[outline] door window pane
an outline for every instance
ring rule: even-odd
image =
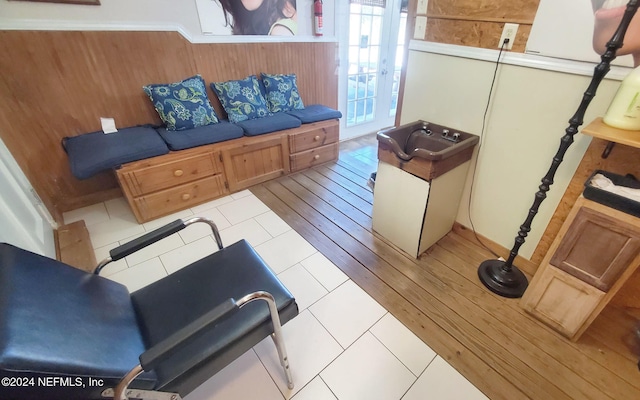
[[[397,110],[397,106],[399,91],[401,72],[404,59],[404,54],[405,34],[407,18],[407,11],[401,11],[398,37],[398,43],[396,47],[396,53],[393,74],[393,82],[391,90],[391,100],[389,112],[389,117],[395,117]]]
[[[357,4],[350,4],[349,56],[347,106],[347,126],[353,125],[373,120],[376,100],[377,85],[376,78],[379,67],[378,63],[382,38],[382,28],[384,8]]]
[[[391,16],[391,9],[398,10],[397,1],[387,2],[388,10],[379,4],[385,4],[385,0],[378,0],[374,2],[358,0],[350,5],[348,44],[347,109],[346,127],[376,120],[376,109],[379,101],[384,108],[379,111],[377,118],[388,118],[386,109],[389,105],[388,115],[392,117],[396,114],[399,80],[403,57],[402,51],[396,52],[395,58],[392,53],[398,48],[403,49],[404,31],[406,24],[406,12],[400,24],[400,42],[387,43],[390,36],[395,41],[395,35],[383,32],[383,26],[398,26],[397,20],[392,24],[385,19]],[[385,92],[379,92],[383,87]]]

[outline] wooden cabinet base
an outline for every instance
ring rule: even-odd
[[[577,340],[614,296],[634,273],[640,265],[639,245],[640,241],[640,219],[581,197],[575,204],[530,284],[521,301],[521,306],[537,318],[572,340]]]
[[[305,169],[321,163],[336,160],[338,155],[339,120],[329,120],[300,126],[301,127],[253,137],[244,137],[228,141],[175,152],[123,165],[116,173],[119,184],[138,222],[141,223],[179,211],[284,175],[288,173]]]

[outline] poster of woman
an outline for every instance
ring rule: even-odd
[[[291,36],[297,34],[297,19],[296,0],[218,0],[224,11],[226,25],[231,26],[233,35],[282,35]]]

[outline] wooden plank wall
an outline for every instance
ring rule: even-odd
[[[505,23],[515,23],[520,24],[512,51],[524,52],[534,18],[539,4],[539,0],[461,0],[457,1],[443,0],[429,0],[427,10],[427,28],[424,40],[434,42],[492,49],[496,49]],[[532,263],[536,266],[541,262],[573,205],[583,189],[584,182],[595,169],[601,169],[620,174],[632,173],[640,177],[640,170],[637,162],[639,150],[618,144],[607,161],[599,157],[606,144],[603,140],[594,139],[586,153],[543,235],[531,259]],[[415,21],[417,0],[412,0],[410,4],[410,15]],[[640,283],[640,272],[636,280]]]
[[[99,117],[114,117],[118,128],[148,123],[160,124],[160,119],[141,88],[144,84],[173,82],[200,73],[207,83],[241,78],[262,72],[273,73],[296,73],[303,100],[308,104],[321,103],[337,109],[337,44],[323,42],[301,43],[232,43],[192,44],[175,32],[1,31],[0,36],[0,95],[0,135],[50,212],[60,222],[62,212],[91,204],[119,195],[120,191],[112,173],[108,172],[81,181],[72,176],[61,142],[62,137],[100,130]],[[209,98],[219,114],[223,112],[216,97],[208,87]]]
[[[427,28],[424,40],[441,43],[496,49],[505,23],[515,23],[520,24],[512,50],[516,52],[524,52],[525,47],[538,6],[540,0],[460,0],[456,1],[446,0],[429,0],[427,8]]]
[[[505,23],[516,23],[520,25],[511,52],[524,52],[538,6],[540,0],[428,0],[427,5],[427,26],[424,41],[492,49],[496,49]],[[408,11],[408,19],[406,28],[404,65],[407,65],[409,40],[417,40],[413,35],[416,15],[426,15],[417,13],[417,6],[418,0],[409,0]],[[402,110],[406,74],[403,70],[400,85],[398,111]],[[401,112],[397,112],[395,124],[400,124]]]

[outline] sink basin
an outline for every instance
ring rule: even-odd
[[[380,162],[384,162],[401,169],[425,180],[431,180],[443,175],[471,160],[475,146],[479,141],[479,137],[476,135],[420,120],[402,126],[381,131],[377,133],[378,147],[378,158]]]
[[[404,161],[410,161],[415,157],[433,161],[447,159],[476,145],[479,141],[479,136],[420,120],[396,128],[392,128],[378,132],[377,137],[380,147],[392,151],[399,158]]]

